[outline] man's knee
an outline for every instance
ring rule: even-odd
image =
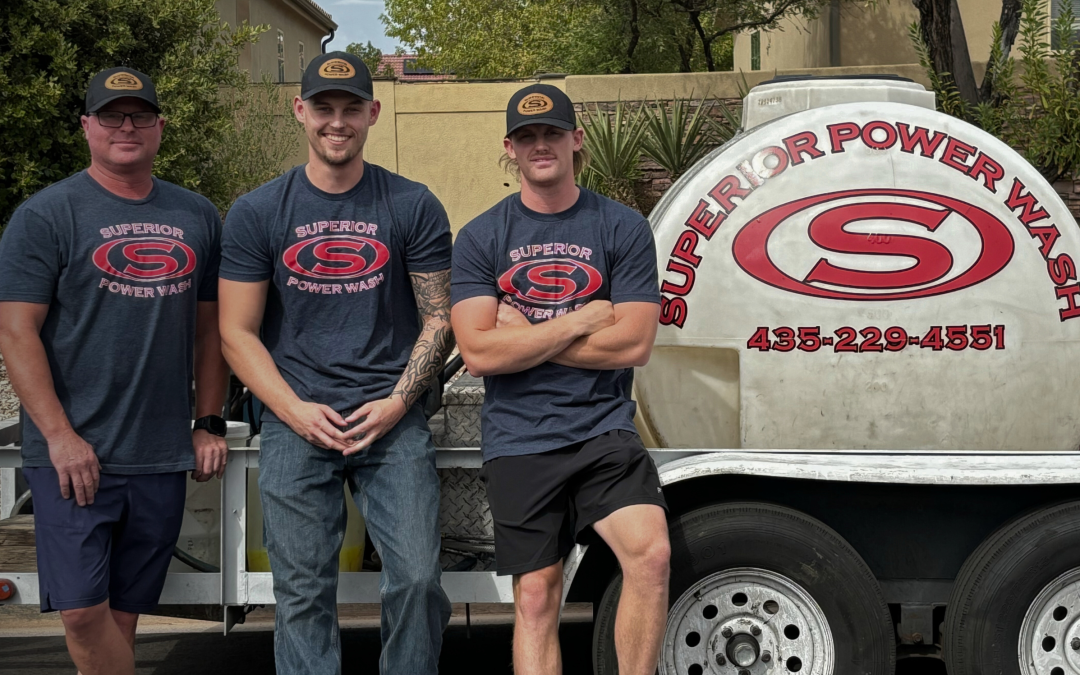
[[[98,635],[109,616],[110,611],[108,601],[91,607],[84,608],[60,610],[61,618],[67,634],[77,641],[94,638]]]
[[[624,577],[633,579],[645,583],[667,584],[669,578],[671,549],[668,539],[665,537],[661,539],[651,541],[639,550],[634,552],[630,559],[623,566]]]
[[[558,616],[561,600],[561,569],[548,568],[524,574],[517,579],[516,585],[515,601],[518,613],[522,618],[533,621],[541,621]]]
[[[119,629],[124,636],[134,635],[137,629],[139,614],[116,610],[112,610],[112,615]]]

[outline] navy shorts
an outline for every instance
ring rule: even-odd
[[[99,488],[91,505],[80,507],[74,497],[65,500],[60,493],[57,471],[49,468],[23,468],[23,473],[31,488],[34,514],[39,585],[42,612],[92,607],[108,600],[111,608],[130,613],[148,613],[157,606],[183,519],[186,490],[186,472],[135,475],[101,474]]]

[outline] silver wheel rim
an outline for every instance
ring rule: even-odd
[[[783,575],[759,568],[733,568],[707,576],[688,589],[676,602],[669,613],[660,666],[660,675],[737,675],[748,672],[752,675],[779,675],[795,672],[805,675],[829,675],[833,671],[835,656],[833,639],[826,617],[818,604],[801,586]],[[731,647],[737,648],[736,657],[748,657],[748,645],[757,647],[757,657],[750,666],[733,663]]]
[[[1019,661],[1023,675],[1080,675],[1080,567],[1063,574],[1043,588],[1030,605],[1021,625],[1019,643]]]

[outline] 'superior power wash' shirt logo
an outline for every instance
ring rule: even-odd
[[[893,189],[860,189],[814,195],[775,207],[755,218],[738,233],[734,240],[732,252],[738,265],[756,279],[778,288],[805,295],[845,300],[898,300],[940,295],[975,285],[997,274],[1009,263],[1014,251],[1014,243],[1008,228],[989,212],[960,200],[927,192]],[[913,262],[893,270],[859,269],[834,264],[821,257],[805,275],[784,269],[769,252],[769,236],[810,208],[819,212],[805,225],[811,243],[833,253],[883,256]],[[959,261],[944,243],[925,237],[900,233],[913,224],[932,234],[948,220],[953,220],[973,229],[981,244],[981,249],[973,261]],[[892,222],[894,231],[867,236],[845,229],[862,221]]]
[[[555,305],[590,296],[602,286],[603,278],[600,272],[588,264],[568,258],[538,260],[518,263],[506,271],[498,280],[499,287],[502,292],[514,295],[523,302]]]
[[[336,235],[318,237],[292,245],[283,253],[283,262],[287,268],[298,274],[321,279],[348,279],[369,275],[377,271],[387,263],[390,257],[389,249],[382,242],[365,237]]]
[[[151,238],[128,238],[112,240],[98,247],[92,257],[94,264],[106,274],[133,281],[154,282],[186,276],[195,270],[197,261],[195,252],[183,243],[167,238],[149,237]]]

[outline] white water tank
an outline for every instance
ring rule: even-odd
[[[973,126],[931,109],[932,95],[913,83],[877,79],[868,84],[807,79],[764,84],[746,97],[747,130],[704,159],[674,185],[650,216],[657,245],[663,300],[660,329],[650,364],[639,370],[636,386],[641,416],[659,444],[666,447],[1077,450],[1079,439],[1080,286],[1077,282],[1080,231],[1061,198],[1030,164],[999,140]],[[758,110],[772,107],[789,114],[770,118]],[[862,91],[870,100],[852,101]]]

